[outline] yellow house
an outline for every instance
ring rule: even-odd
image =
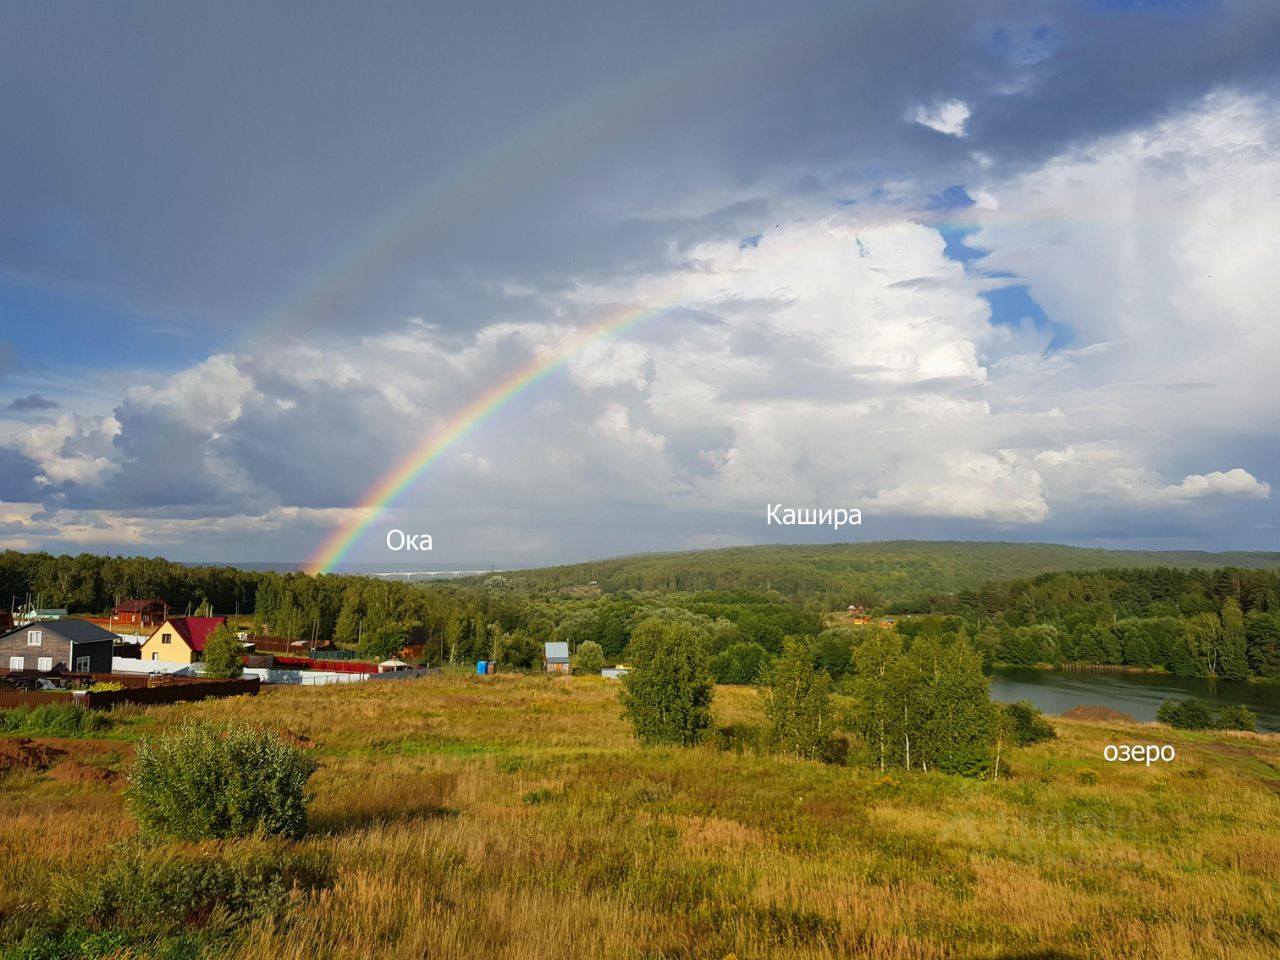
[[[226,623],[226,617],[178,617],[167,619],[155,630],[144,644],[141,651],[141,660],[171,663],[190,664],[201,660],[207,640],[216,628]]]

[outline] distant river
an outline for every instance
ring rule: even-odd
[[[1280,732],[1280,687],[1200,678],[1185,678],[1149,673],[1043,670],[1011,667],[997,668],[991,680],[991,698],[1006,703],[1027,698],[1047,714],[1060,714],[1078,705],[1102,706],[1121,711],[1141,722],[1154,721],[1161,702],[1166,699],[1200,698],[1217,707],[1233,704],[1246,705],[1257,715],[1259,731]]]

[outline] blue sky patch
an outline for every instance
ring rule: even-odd
[[[991,306],[991,324],[1019,328],[1029,319],[1037,330],[1050,330],[1053,334],[1047,349],[1058,350],[1066,346],[1071,341],[1071,331],[1066,325],[1053,322],[1036,300],[1031,296],[1027,284],[1018,284],[987,291],[981,294]]]

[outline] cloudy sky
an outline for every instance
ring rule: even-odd
[[[765,504],[862,508],[864,521],[840,539],[950,538],[1048,541],[1111,547],[1277,549],[1280,542],[1280,322],[1280,7],[1269,0],[1146,0],[644,3],[126,3],[0,3],[0,547],[156,554],[184,560],[303,561],[344,521],[372,519],[348,561],[400,564],[384,543],[387,528],[432,534],[434,552],[412,566],[518,565],[651,550],[833,539],[832,532],[765,526]],[[608,317],[656,311],[581,350],[453,443],[388,509],[361,514],[364,493],[403,458],[530,362],[551,362],[576,333]]]

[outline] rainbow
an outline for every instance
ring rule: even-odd
[[[862,0],[846,5],[836,4],[830,15],[812,19],[795,18],[786,29],[763,29],[746,23],[713,49],[694,48],[677,61],[660,64],[641,74],[600,84],[581,97],[511,129],[484,150],[430,181],[346,245],[324,268],[301,277],[277,306],[261,317],[250,336],[257,340],[298,336],[298,327],[341,308],[354,290],[378,284],[424,231],[436,232],[519,188],[526,172],[566,163],[608,141],[610,134],[661,117],[670,102],[691,92],[732,88],[744,73],[756,69],[764,56],[775,66],[788,58],[801,63],[812,55],[813,37],[829,37],[855,22],[862,12],[884,5],[882,0]],[[635,310],[572,334],[552,355],[534,359],[454,415],[372,486],[357,505],[353,516],[327,537],[303,568],[310,573],[330,572],[386,508],[450,447],[521,392],[564,364],[586,346],[667,310]]]
[[[577,330],[548,354],[536,356],[499,383],[456,412],[406,455],[365,492],[356,505],[351,516],[337,527],[322,543],[303,566],[305,573],[316,575],[331,572],[381,514],[412,486],[416,479],[458,442],[519,395],[563,366],[588,346],[645,321],[669,313],[670,307],[626,310],[603,321]]]

